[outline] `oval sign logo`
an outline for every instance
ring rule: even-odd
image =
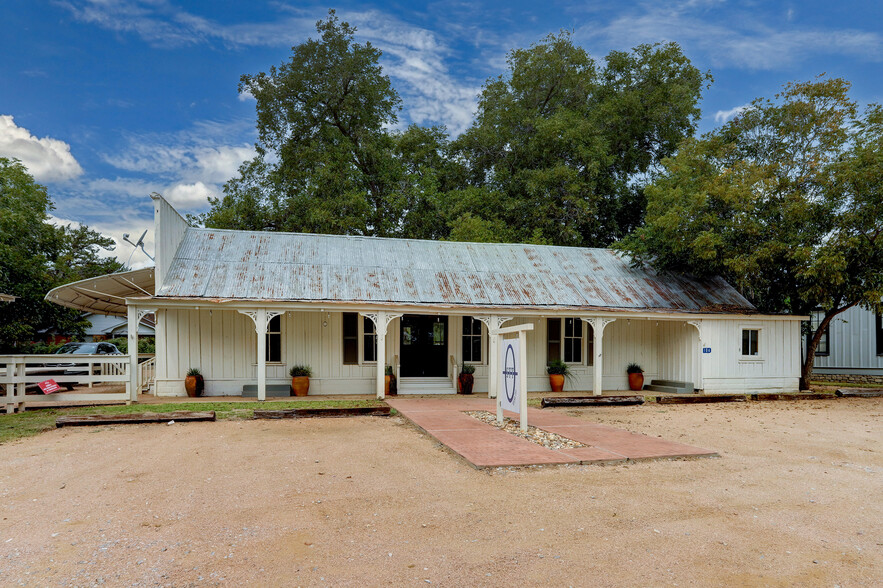
[[[503,373],[504,379],[504,389],[507,400],[510,404],[514,402],[516,394],[516,377],[518,374],[515,363],[515,355],[513,347],[510,343],[506,349]]]

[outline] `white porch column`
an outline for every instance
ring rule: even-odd
[[[129,353],[129,380],[128,385],[129,403],[133,402],[137,402],[139,394],[141,390],[140,365],[138,359],[138,348],[139,338],[138,331],[142,320],[144,316],[151,313],[156,314],[158,309],[133,306],[129,305],[127,308],[127,346]]]
[[[385,377],[386,355],[386,335],[389,323],[393,320],[402,316],[401,314],[394,314],[384,311],[380,311],[375,313],[360,313],[360,315],[369,318],[374,323],[377,340],[377,349],[376,360],[377,364],[376,381],[376,397],[381,400],[385,398]]]
[[[257,340],[257,396],[259,401],[266,401],[266,336],[268,323],[271,319],[284,313],[285,312],[269,311],[265,308],[261,308],[253,311],[247,311],[239,310],[239,312],[248,316],[252,319],[255,325]]]
[[[485,324],[488,331],[489,338],[488,363],[488,398],[497,398],[497,389],[499,380],[498,373],[499,368],[497,364],[499,359],[498,347],[499,341],[498,329],[506,322],[512,320],[512,317],[508,317],[496,315],[474,316],[474,318]]]
[[[687,324],[696,328],[698,332],[699,345],[697,363],[697,370],[698,380],[695,384],[698,389],[704,391],[704,385],[703,381],[704,373],[703,365],[704,359],[704,351],[703,353],[704,344],[702,338],[702,319],[691,321],[687,321]]]
[[[606,326],[616,319],[597,317],[582,317],[583,321],[591,325],[593,330],[593,348],[594,352],[593,363],[593,395],[598,396],[602,395],[603,391],[603,332]]]
[[[139,390],[138,355],[138,334],[139,310],[137,306],[127,305],[127,346],[129,358],[128,389],[128,403],[137,402]]]

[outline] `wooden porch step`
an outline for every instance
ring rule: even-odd
[[[181,422],[216,421],[215,411],[174,411],[172,412],[159,412],[112,414],[79,415],[63,416],[57,418],[56,423],[57,428],[68,426],[87,426],[119,424],[165,423],[171,421]]]

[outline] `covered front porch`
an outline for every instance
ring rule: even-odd
[[[156,299],[127,301],[131,321],[144,311],[157,313],[157,372],[155,389],[158,397],[184,396],[183,379],[189,369],[198,368],[206,380],[206,396],[236,397],[251,394],[259,400],[288,395],[290,366],[307,365],[312,369],[310,395],[335,396],[358,394],[384,398],[388,369],[397,378],[399,395],[456,394],[457,378],[463,365],[474,366],[475,392],[495,398],[496,369],[499,327],[531,323],[535,328],[528,336],[528,390],[542,394],[551,391],[545,365],[554,358],[566,362],[572,374],[565,389],[601,395],[605,390],[628,390],[626,365],[637,362],[644,369],[648,384],[652,378],[687,380],[701,387],[700,320],[678,317],[588,315],[577,312],[500,314],[466,309],[333,307],[303,304],[254,305],[204,301],[195,303]]]

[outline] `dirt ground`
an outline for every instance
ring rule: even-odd
[[[721,458],[631,463],[624,465],[475,470],[397,417],[280,421],[250,421],[64,429],[0,446],[0,581],[5,585],[336,585],[445,585],[659,586],[664,585],[883,586],[883,398],[700,405],[552,409],[636,431],[719,451]]]

